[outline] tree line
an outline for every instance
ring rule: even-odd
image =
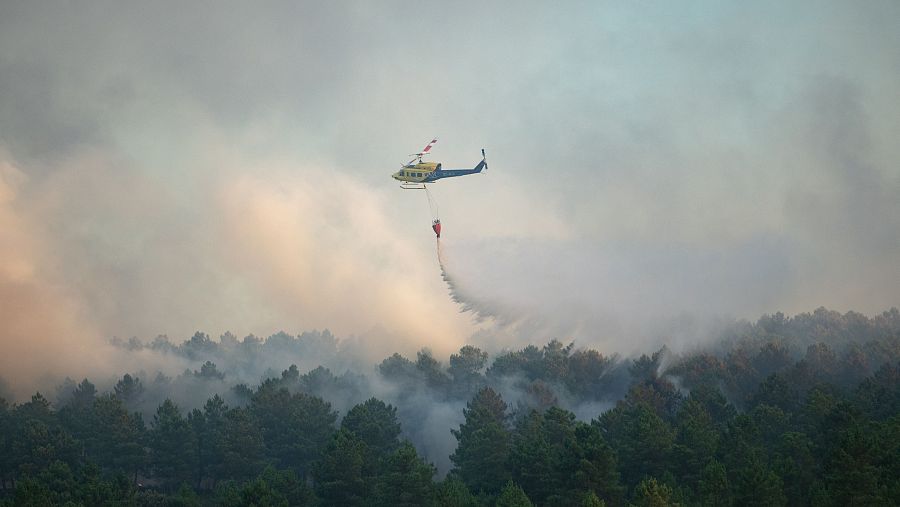
[[[141,412],[146,387],[140,377],[127,373],[107,392],[101,392],[87,379],[63,387],[54,403],[38,393],[19,405],[0,399],[0,502],[5,505],[801,505],[900,505],[900,320],[895,309],[871,319],[820,311],[795,317],[765,316],[738,334],[691,353],[673,354],[665,349],[629,360],[553,340],[541,347],[531,346],[490,357],[476,346],[465,346],[444,365],[425,350],[411,360],[397,353],[380,362],[376,375],[391,387],[389,401],[369,395],[362,374],[335,375],[322,366],[303,373],[294,365],[252,387],[242,382],[192,408],[164,399],[148,417]],[[443,476],[410,438],[423,421],[422,400],[459,408],[458,423],[452,426],[448,473]],[[219,384],[229,373],[198,354],[199,369],[188,372],[195,381]],[[349,409],[338,411],[332,400],[359,399]]]

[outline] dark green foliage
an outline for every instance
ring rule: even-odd
[[[559,474],[560,470],[560,457],[556,443],[550,440],[558,435],[551,435],[551,423],[545,424],[545,417],[539,412],[534,410],[519,421],[513,435],[509,458],[509,468],[515,481],[524,485],[524,489],[530,498],[540,504],[555,492],[561,490],[563,477]]]
[[[404,442],[394,453],[384,459],[383,464],[376,477],[373,498],[375,505],[414,507],[429,504],[435,499],[435,489],[432,479],[436,471],[432,465],[424,463],[419,457],[414,447],[409,442]]]
[[[197,360],[207,357],[216,349],[217,344],[211,340],[209,336],[199,331],[198,331],[188,340],[183,343],[180,348],[184,355],[190,359]]]
[[[333,437],[324,450],[322,457],[315,467],[314,474],[318,496],[327,504],[338,505],[361,505],[364,499],[369,496],[373,485],[364,480],[367,448],[362,440],[347,429],[341,428]]]
[[[218,477],[222,475],[222,464],[225,458],[226,448],[225,434],[226,418],[228,409],[221,397],[215,395],[207,401],[202,412],[196,408],[188,415],[188,421],[192,428],[196,439],[196,451],[194,465],[194,476],[198,488],[202,487],[205,479]]]
[[[251,398],[253,394],[253,390],[245,384],[241,383],[236,385],[232,387],[231,392],[243,402],[248,402]]]
[[[450,474],[436,487],[435,494],[435,505],[443,507],[477,507],[478,503],[476,498],[469,490],[465,483],[454,474]]]
[[[38,391],[30,401],[15,407],[16,418],[21,421],[25,421],[32,420],[41,422],[45,424],[55,424],[55,418],[48,400]]]
[[[749,502],[770,505],[782,505],[785,501],[782,489],[783,484],[779,476],[770,468],[762,434],[751,416],[744,414],[738,416],[732,421],[723,437],[723,442],[727,442],[721,455],[728,474],[727,480],[731,488],[733,501],[737,505],[745,505]]]
[[[51,422],[50,426],[40,419],[25,418],[18,427],[12,442],[13,467],[17,473],[27,477],[38,473],[46,469],[51,463],[58,462],[73,466],[77,463],[79,448],[77,441],[68,433],[57,425]]]
[[[218,470],[226,477],[243,480],[253,477],[265,466],[265,447],[262,435],[262,431],[248,409],[237,408],[228,411],[226,415],[223,430],[222,454],[223,462],[218,466]]]
[[[886,363],[871,377],[867,378],[861,382],[854,392],[855,401],[857,406],[872,419],[881,420],[895,416],[900,412],[900,363]]]
[[[610,442],[619,458],[619,469],[626,485],[633,486],[646,475],[661,476],[672,463],[671,459],[675,440],[675,433],[668,423],[660,417],[651,407],[644,403],[631,404],[621,402],[613,409],[600,417],[600,426],[606,439]]]
[[[273,488],[261,478],[259,478],[249,482],[242,487],[238,493],[239,501],[233,505],[248,506],[287,507],[291,505],[286,497],[278,491]]]
[[[258,477],[245,483],[240,487],[234,484],[227,484],[217,493],[218,503],[225,506],[243,506],[247,505],[266,506],[300,506],[315,505],[316,501],[314,494],[306,482],[298,478],[293,471],[280,471],[272,467],[267,467]]]
[[[76,473],[67,464],[56,461],[38,474],[18,481],[12,494],[11,505],[22,506],[66,505],[134,505],[136,493],[130,481],[122,476],[115,476],[109,479],[102,478],[95,467],[88,466],[80,468]]]
[[[798,393],[790,386],[785,378],[776,374],[772,374],[764,380],[750,400],[749,407],[753,407],[760,404],[764,404],[778,408],[784,411],[792,411],[796,410],[799,399]]]
[[[466,345],[460,349],[458,354],[454,354],[450,356],[448,372],[452,378],[454,396],[467,398],[468,397],[482,387],[486,380],[482,372],[486,365],[488,357],[487,353],[476,347],[470,345]]]
[[[582,496],[578,504],[582,507],[603,507],[606,505],[605,502],[592,492],[588,492]]]
[[[533,411],[519,421],[513,435],[509,461],[509,468],[516,483],[521,484],[529,498],[539,505],[572,505],[578,503],[583,496],[592,493],[610,501],[617,501],[621,494],[613,453],[603,440],[598,427],[575,421],[575,414],[553,407],[542,413]]]
[[[270,384],[264,384],[254,395],[251,401],[250,409],[260,427],[268,456],[274,458],[280,468],[293,468],[300,476],[305,476],[311,464],[320,454],[334,430],[337,414],[331,409],[331,405],[320,398],[301,393],[292,394],[285,388]]]
[[[196,492],[186,483],[182,483],[175,494],[170,498],[168,503],[171,505],[181,507],[200,507],[200,499]]]
[[[16,476],[15,463],[17,457],[13,453],[12,449],[14,436],[14,429],[13,418],[7,402],[4,398],[0,397],[0,486],[5,486],[7,482]]]
[[[542,368],[543,354],[541,350],[533,345],[529,345],[520,351],[515,351],[506,353],[495,358],[492,364],[487,371],[488,378],[501,378],[501,377],[522,375],[529,380],[540,378]]]
[[[352,372],[348,370],[342,376],[336,376],[327,368],[320,366],[299,377],[299,390],[307,393],[324,398],[331,396],[334,397],[336,393],[340,392],[344,396],[351,399],[361,399],[364,395],[361,389],[366,383],[364,376]]]
[[[495,506],[498,507],[531,507],[533,504],[521,487],[509,480],[503,488],[498,497]]]
[[[674,500],[672,489],[668,486],[651,477],[643,480],[635,487],[632,504],[636,507],[676,507],[681,505]]]
[[[144,388],[139,378],[131,376],[130,374],[125,374],[121,380],[116,385],[114,389],[116,397],[120,399],[127,407],[132,408],[140,401],[144,392]]]
[[[78,410],[87,410],[92,406],[96,395],[96,388],[88,379],[84,379],[75,389],[69,402],[69,405]]]
[[[787,431],[781,435],[774,449],[773,467],[777,474],[782,478],[784,485],[783,489],[789,505],[797,505],[809,497],[815,485],[817,477],[820,473],[820,465],[817,461],[814,454],[815,449],[813,441],[804,433],[791,431]]]
[[[464,410],[465,421],[458,430],[451,430],[458,442],[458,447],[450,457],[455,466],[455,471],[469,486],[472,491],[497,492],[508,481],[509,473],[506,468],[510,436],[507,426],[507,406],[502,399],[493,389],[487,387],[480,390]]]
[[[106,393],[95,400],[93,406],[93,420],[95,424],[92,430],[93,437],[89,440],[92,445],[86,449],[88,456],[106,470],[126,472],[132,479],[145,467],[147,458],[144,446],[146,432],[143,421],[138,414],[130,414],[124,409],[121,399]]]
[[[452,355],[446,368],[425,349],[412,362],[397,354],[383,361],[378,371],[392,393],[389,404],[372,397],[348,410],[336,430],[337,414],[321,395],[344,407],[368,397],[366,378],[350,372],[337,376],[322,366],[303,373],[293,365],[256,386],[224,386],[234,367],[227,354],[238,354],[253,362],[264,348],[296,353],[319,344],[281,332],[265,342],[252,338],[214,342],[201,332],[179,346],[162,337],[146,347],[192,360],[192,367],[174,380],[159,373],[149,385],[128,374],[104,392],[89,380],[62,382],[53,405],[39,393],[17,406],[0,399],[0,505],[532,505],[717,505],[900,505],[900,312],[893,310],[875,318],[819,310],[791,318],[779,314],[729,328],[721,345],[681,357],[664,349],[627,361],[558,341],[503,353],[490,364],[486,353],[469,345]],[[469,404],[455,416],[464,421],[446,437],[456,439],[452,471],[443,481],[435,482],[435,468],[421,456],[441,462],[434,452],[432,425],[467,400]],[[183,414],[165,393],[189,400],[198,388],[217,391]],[[135,350],[146,346],[132,339],[119,345]],[[516,400],[513,414],[497,392]],[[416,443],[400,442],[403,434]]]
[[[786,505],[786,498],[783,492],[783,484],[781,478],[771,469],[765,463],[761,458],[754,454],[745,462],[735,468],[735,473],[729,481],[733,486],[733,498],[736,505],[746,505],[777,506]]]
[[[697,484],[705,467],[713,458],[718,450],[720,437],[718,429],[703,403],[693,396],[684,402],[676,416],[675,429],[675,440],[672,451],[673,461],[679,465],[673,472],[680,481],[689,485]]]
[[[714,459],[710,459],[701,472],[699,480],[697,484],[697,498],[701,505],[708,506],[717,506],[726,507],[731,505],[732,503],[726,470],[724,466]]]
[[[604,356],[596,350],[577,350],[568,355],[568,374],[564,380],[569,391],[585,399],[599,399],[608,395],[611,380],[609,373],[614,364],[612,359]]]
[[[450,380],[444,372],[440,364],[432,355],[430,351],[426,350],[422,350],[417,353],[416,369],[424,380],[427,387],[435,390],[442,391],[450,384]]]
[[[660,365],[663,357],[667,351],[665,348],[649,356],[643,354],[637,359],[633,361],[629,371],[636,384],[651,381],[659,376]]]
[[[575,439],[571,446],[572,452],[566,454],[563,460],[563,468],[569,476],[570,489],[583,490],[596,495],[610,505],[617,505],[621,500],[624,490],[620,483],[620,477],[618,465],[613,451],[604,439],[599,425],[592,421],[590,425],[577,421],[575,428]]]
[[[883,482],[884,477],[879,468],[884,450],[879,448],[877,437],[859,423],[855,423],[842,434],[839,445],[825,461],[825,483],[832,505],[870,505],[887,504],[889,495],[888,488],[896,485],[897,476],[890,478],[888,483]],[[893,443],[893,451],[897,450],[897,444]],[[891,459],[897,461],[896,455]]]
[[[410,361],[398,353],[394,353],[393,355],[383,360],[379,367],[379,372],[384,378],[397,383],[404,383],[410,380],[414,382],[418,380],[420,376],[415,364]]]
[[[570,357],[574,343],[565,346],[558,340],[553,339],[543,349],[530,345],[519,351],[507,353],[496,358],[487,372],[488,377],[496,378],[521,375],[531,381],[538,379],[549,381],[563,381],[568,378]]]
[[[721,431],[726,427],[728,422],[737,414],[736,409],[727,401],[725,397],[719,389],[708,386],[699,386],[692,390],[688,399],[698,401],[709,415],[716,428]]]
[[[207,361],[202,365],[200,370],[194,372],[194,376],[202,380],[221,380],[225,377],[224,373],[218,371],[216,365],[210,361]]]
[[[397,419],[396,408],[375,398],[371,398],[363,403],[353,407],[342,420],[341,427],[356,435],[378,456],[384,456],[394,451],[399,445],[398,437],[401,431],[400,424]]]
[[[767,377],[777,372],[784,370],[793,362],[789,351],[780,340],[772,340],[765,343],[751,360],[751,366],[757,373],[761,377]]]
[[[340,479],[355,484],[358,479],[367,486],[359,493],[367,495],[372,494],[377,498],[388,499],[379,503],[389,505],[393,502],[407,502],[408,498],[402,495],[417,496],[413,491],[403,488],[412,486],[415,481],[411,463],[400,463],[395,455],[401,449],[408,452],[407,446],[401,446],[398,437],[401,431],[395,408],[375,398],[370,399],[351,408],[343,419],[340,432],[336,437],[334,448],[330,447],[319,467],[319,481],[324,477],[330,482]],[[327,468],[331,462],[339,463],[343,458],[353,465],[347,470],[359,475],[340,478],[341,470]],[[405,483],[397,474],[404,475],[411,474],[409,481]],[[358,472],[355,472],[357,456],[361,461]],[[395,470],[402,465],[409,466],[409,470]],[[427,482],[430,488],[432,469],[428,476]],[[399,457],[412,459],[405,453]],[[331,493],[324,491],[323,493],[333,497]]]
[[[668,369],[669,373],[679,377],[684,385],[693,391],[700,388],[704,388],[708,389],[715,388],[720,384],[721,380],[726,374],[726,367],[724,362],[718,357],[709,353],[700,353],[683,358],[679,363]]]
[[[153,421],[149,434],[149,440],[151,456],[154,472],[157,476],[170,486],[191,481],[193,469],[192,459],[196,443],[196,437],[186,419],[181,414],[179,408],[168,398],[158,409]]]

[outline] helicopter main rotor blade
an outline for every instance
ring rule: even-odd
[[[437,142],[437,138],[433,138],[433,140],[425,146],[425,147],[419,155],[423,155],[428,153],[434,144]]]

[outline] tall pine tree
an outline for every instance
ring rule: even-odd
[[[487,387],[480,390],[463,411],[466,420],[458,430],[450,430],[458,441],[458,447],[450,457],[455,466],[454,470],[473,492],[483,491],[490,493],[497,493],[510,478],[506,465],[509,453],[510,434],[507,425],[507,405],[493,389]]]

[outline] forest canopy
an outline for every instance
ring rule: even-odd
[[[239,340],[229,333],[216,340],[200,332],[178,345],[161,336],[152,342],[115,340],[117,347],[137,353],[149,350],[181,360],[192,366],[173,378],[160,372],[125,372],[113,382],[103,379],[66,380],[52,393],[38,393],[19,403],[0,398],[0,500],[1,504],[246,505],[831,505],[900,504],[900,314],[896,308],[874,317],[825,310],[789,317],[779,313],[732,325],[707,346],[676,354],[665,348],[628,358],[556,340],[493,355],[467,344],[443,362],[424,349],[413,358],[394,353],[367,371],[341,360],[338,340],[327,331]],[[280,360],[292,363],[280,371],[270,369]]]

